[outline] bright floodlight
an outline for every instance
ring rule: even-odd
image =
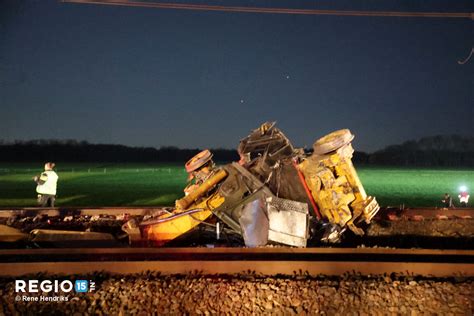
[[[462,192],[466,192],[467,191],[467,187],[465,185],[461,185],[463,186],[460,186],[459,190]]]

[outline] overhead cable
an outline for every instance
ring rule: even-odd
[[[123,0],[60,0],[63,2],[72,3],[93,4],[150,8],[173,9],[185,10],[208,11],[233,12],[250,13],[290,14],[309,15],[324,15],[347,16],[386,17],[402,17],[425,18],[465,18],[474,19],[474,13],[464,12],[415,12],[393,11],[363,11],[341,10],[298,9],[292,8],[247,7],[237,6],[226,6],[198,4],[174,3],[150,2]]]

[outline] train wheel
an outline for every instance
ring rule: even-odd
[[[345,145],[349,143],[353,140],[354,136],[349,129],[343,129],[331,133],[317,140],[313,145],[314,153],[319,155],[323,155],[337,150]]]

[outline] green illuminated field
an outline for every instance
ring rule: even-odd
[[[176,199],[182,196],[182,189],[185,184],[186,174],[182,165],[162,164],[62,164],[57,170],[59,177],[57,206],[127,206],[172,205]],[[441,197],[446,192],[450,193],[457,203],[457,191],[460,185],[464,184],[469,188],[474,188],[474,170],[453,170],[409,169],[358,167],[358,172],[368,194],[375,196],[381,205],[398,206],[402,204],[406,206],[441,206]],[[32,180],[33,176],[41,172],[41,164],[1,164],[0,169],[0,207],[13,206],[35,206],[35,184]]]
[[[187,176],[182,166],[158,164],[153,165],[143,164],[115,164],[111,165],[99,164],[69,164],[56,168],[59,176],[57,206],[90,206],[169,205],[173,204],[175,199],[180,197]],[[27,165],[13,165],[9,167],[3,164],[0,170],[0,206],[34,206],[36,197],[35,189],[36,185],[31,178],[41,172],[41,166]]]
[[[450,193],[456,206],[458,203],[458,190],[461,185],[466,185],[471,191],[474,187],[474,170],[453,170],[431,169],[411,169],[389,168],[371,168],[358,168],[358,173],[368,194],[375,196],[381,206],[398,206],[402,204],[406,206],[425,206],[429,207],[438,206],[442,206],[441,202],[442,196],[446,193]]]

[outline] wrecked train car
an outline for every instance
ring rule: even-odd
[[[235,232],[242,236],[246,245],[252,247],[275,243],[299,247],[306,247],[309,241],[337,242],[348,227],[356,235],[363,235],[364,231],[360,226],[361,222],[369,223],[379,209],[375,198],[367,195],[358,177],[351,160],[353,152],[351,142],[354,137],[347,129],[336,131],[317,140],[314,144],[312,152],[307,153],[302,149],[295,148],[284,134],[272,123],[264,123],[241,141],[238,150],[240,161],[216,168],[212,162],[212,155],[207,149],[186,163],[186,169],[195,182],[187,186],[186,196],[176,202],[176,209],[170,214],[165,214],[161,220],[170,219],[160,223],[151,223],[142,229],[147,239],[165,242],[190,230],[206,219],[213,215]],[[180,218],[186,224],[168,223],[173,217]],[[168,226],[174,226],[174,233],[170,235]]]

